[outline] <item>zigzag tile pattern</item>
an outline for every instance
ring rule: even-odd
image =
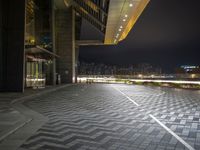
[[[141,105],[141,109],[143,109],[147,110],[147,112],[152,114],[174,132],[188,143],[193,147],[198,150],[200,150],[200,91],[168,88],[151,87],[137,86],[119,86],[117,87],[129,96],[134,100]],[[149,95],[147,96],[143,95],[143,97],[139,95],[141,94],[139,93],[146,93]],[[131,91],[136,91],[134,92]]]
[[[46,95],[41,96],[25,103],[25,105],[49,118],[49,121],[25,142],[18,150],[95,150],[175,150],[182,150],[186,149],[183,144],[182,144],[147,115],[151,112],[159,116],[159,111],[165,111],[164,104],[160,106],[158,101],[154,102],[154,99],[158,93],[162,97],[161,92],[150,88],[131,86],[133,87],[116,87],[125,90],[126,94],[128,94],[139,103],[145,106],[137,107],[109,85],[99,84],[95,85],[77,85]],[[154,107],[159,105],[161,108]],[[139,95],[131,95],[135,93]]]

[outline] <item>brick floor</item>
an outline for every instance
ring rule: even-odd
[[[141,86],[127,85],[117,85],[94,84],[90,85],[75,85],[52,93],[47,95],[41,96],[25,103],[25,105],[49,118],[49,121],[45,124],[20,147],[19,150],[65,150],[69,149],[90,150],[102,150],[106,149],[115,150],[117,149],[122,150],[171,150],[175,149],[179,150],[188,149],[173,136],[150,117],[149,114],[153,115],[180,137],[197,150],[200,149],[200,121],[199,117],[200,113],[200,91],[194,91],[180,90],[165,88],[157,88]],[[123,95],[113,88],[113,86],[120,90],[136,102],[141,106],[136,106]]]
[[[28,118],[21,113],[13,107],[12,102],[23,98],[27,99],[28,97],[30,98],[46,92],[53,91],[60,88],[67,86],[68,85],[60,85],[58,86],[51,86],[47,87],[44,89],[34,89],[36,90],[30,89],[26,89],[24,93],[8,93],[4,92],[0,93],[0,144],[2,144],[2,142],[6,137],[14,132],[19,128],[30,120],[30,118]]]
[[[136,95],[138,94],[134,94],[130,91],[136,90],[136,88],[132,86],[128,86],[124,87],[122,86],[118,86],[118,88],[125,92],[128,95],[134,100],[141,105],[141,109],[146,110],[157,118],[169,128],[173,131],[179,136],[187,142],[196,149],[200,149],[200,114],[200,91],[196,91],[166,88],[159,88],[141,87],[141,91],[144,90],[148,91],[147,93],[142,96]],[[148,95],[152,89],[152,94]]]

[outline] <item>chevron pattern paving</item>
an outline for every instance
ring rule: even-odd
[[[155,116],[172,130],[179,135],[192,146],[197,149],[199,148],[199,116],[199,92],[176,91],[172,89],[143,87],[144,86],[113,85],[128,95],[140,105],[139,108],[125,98],[122,94],[115,90],[109,85],[99,84],[83,85],[75,85],[50,94],[41,96],[25,103],[25,105],[49,118],[49,121],[45,124],[21,146],[18,150],[101,150],[175,150],[181,150],[188,149],[152,119],[148,114],[152,114]]]
[[[118,86],[118,88],[128,95],[134,100],[141,105],[141,109],[148,110],[148,113],[151,113],[169,128],[188,143],[196,149],[199,150],[200,148],[200,91],[196,91],[177,89],[162,88],[139,87],[138,88],[131,86],[122,87],[124,86]],[[139,89],[144,92],[142,93],[148,93],[148,97],[145,97],[145,94],[144,94],[142,98],[136,91],[134,95],[131,91],[137,90],[135,89]],[[147,91],[149,92],[145,92],[145,90]]]

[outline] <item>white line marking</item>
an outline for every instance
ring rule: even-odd
[[[161,122],[155,117],[153,115],[149,114],[149,116],[153,119],[161,126],[168,132],[173,136],[186,147],[190,150],[196,150],[186,142],[180,137],[171,130]],[[138,104],[124,93],[117,88],[113,86],[112,87],[123,95],[129,100],[135,104],[137,106],[141,106]]]
[[[137,106],[141,106],[137,103],[124,93],[118,89],[112,86],[112,87],[126,97],[126,98]]]
[[[161,126],[173,136],[186,147],[190,150],[196,150],[186,142],[180,137],[167,127],[162,123],[155,117],[153,115],[149,114],[149,116],[153,119]]]

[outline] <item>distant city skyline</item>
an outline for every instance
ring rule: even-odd
[[[123,66],[109,65],[101,63],[100,64],[90,63],[80,62],[78,68],[79,68],[78,73],[80,75],[136,75],[140,74],[147,75],[158,75],[162,74],[162,72],[161,68],[157,66],[153,66],[150,64],[144,63],[135,65]]]
[[[78,73],[79,77],[83,77],[88,76],[95,77],[110,77],[125,78],[152,79],[170,79],[199,80],[200,78],[200,66],[182,65],[173,69],[175,70],[171,73],[163,72],[161,68],[159,66],[155,66],[151,64],[146,63],[127,65],[120,65],[122,66],[116,65],[111,65],[100,63],[95,63],[79,62],[78,65]]]

